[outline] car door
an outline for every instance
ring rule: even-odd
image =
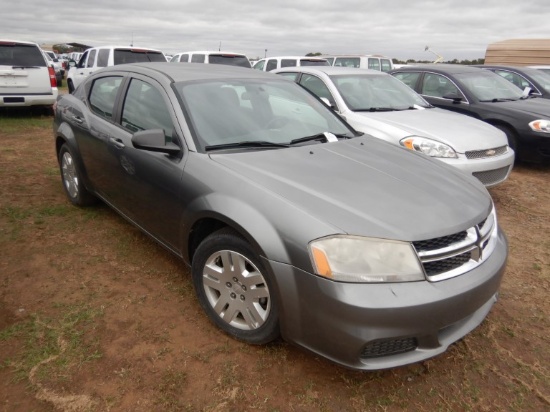
[[[179,243],[179,231],[174,229],[174,223],[179,221],[184,207],[184,202],[180,188],[185,159],[180,130],[176,126],[174,109],[164,89],[157,83],[149,78],[136,75],[126,83],[120,108],[120,125],[109,135],[109,147],[105,164],[109,165],[110,184],[106,195],[119,210],[141,227],[169,246],[176,248]],[[132,143],[132,137],[137,131],[163,129],[166,141],[177,144],[182,150],[179,156],[138,149]]]
[[[94,71],[97,49],[88,49],[83,55],[78,64],[75,68],[75,72],[73,76],[73,84],[75,88],[86,78]]]
[[[453,81],[448,77],[438,73],[425,72],[418,83],[419,93],[431,104],[437,107],[476,117],[479,117],[473,114],[468,100],[465,95]]]

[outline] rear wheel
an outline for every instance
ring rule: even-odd
[[[82,174],[68,145],[63,143],[59,152],[58,157],[62,181],[65,192],[72,204],[79,206],[87,206],[95,203],[97,199],[84,187],[82,180]]]
[[[222,229],[209,236],[199,245],[193,258],[192,267],[193,282],[200,304],[213,322],[221,329],[235,338],[253,344],[263,344],[275,340],[279,335],[278,308],[274,294],[274,287],[272,277],[252,248],[244,239],[231,229]]]
[[[67,79],[67,84],[69,93],[71,94],[73,93],[75,89],[73,83],[71,79]]]

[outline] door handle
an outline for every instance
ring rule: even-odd
[[[118,139],[111,137],[110,136],[109,140],[113,145],[119,149],[123,149],[125,146],[121,139]]]
[[[83,122],[83,119],[79,116],[77,116],[73,115],[72,118],[74,121],[80,124],[84,123]]]

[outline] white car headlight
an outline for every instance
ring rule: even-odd
[[[416,253],[411,243],[383,239],[354,236],[338,235],[312,241],[309,245],[310,255],[315,272],[322,276],[336,281],[364,283],[399,282],[420,281],[425,280],[424,273]]]
[[[448,145],[434,140],[422,137],[416,136],[410,136],[399,141],[401,145],[409,149],[421,152],[427,155],[432,157],[443,158],[456,158],[458,157],[454,149]]]
[[[546,133],[550,133],[550,120],[536,120],[529,123],[529,127],[534,131],[537,132]]]

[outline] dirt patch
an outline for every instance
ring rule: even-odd
[[[189,273],[182,263],[105,206],[82,209],[72,207],[63,195],[49,128],[37,127],[14,133],[4,131],[0,124],[0,411],[98,410],[105,411],[198,410],[212,411],[241,410],[281,411],[446,410],[550,410],[550,200],[549,167],[517,166],[506,183],[491,190],[501,224],[510,240],[510,256],[499,300],[484,323],[446,353],[431,360],[393,370],[365,373],[347,370],[283,342],[261,347],[246,345],[225,336],[208,321],[195,298]],[[45,355],[34,360],[27,355],[42,345],[54,358]]]

